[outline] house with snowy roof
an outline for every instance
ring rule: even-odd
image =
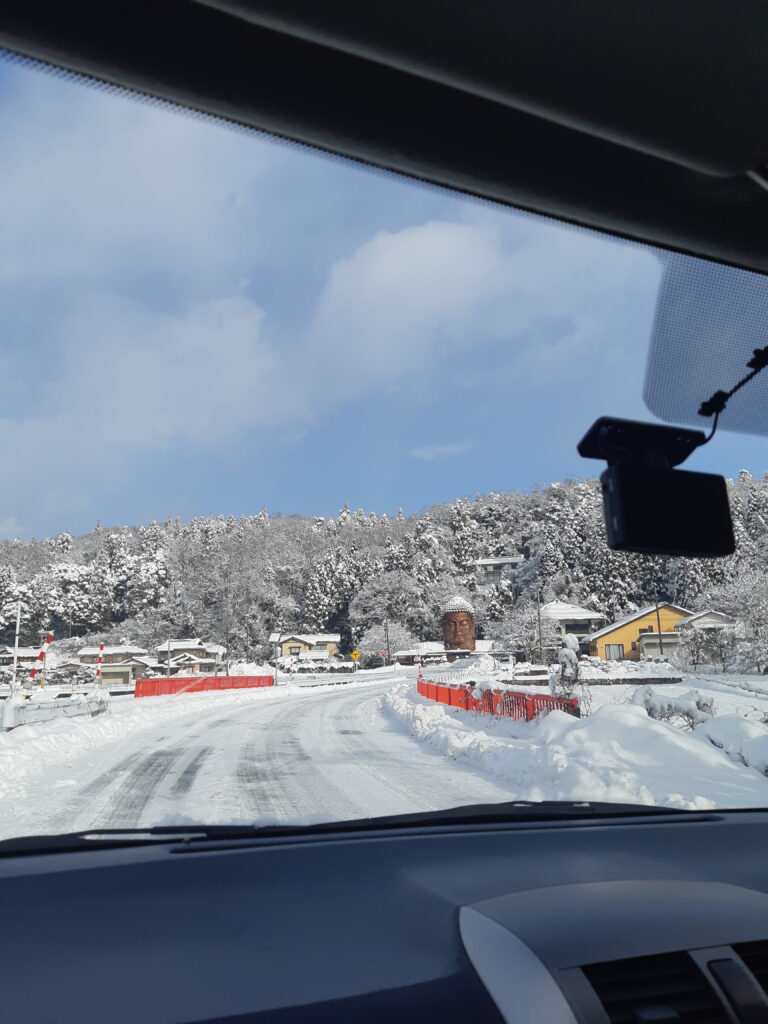
[[[584,608],[562,601],[552,601],[541,606],[542,615],[555,622],[561,637],[571,633],[580,640],[600,629],[606,618],[603,614],[591,609]]]
[[[172,675],[182,671],[196,673],[217,674],[223,667],[226,648],[222,645],[203,641],[199,638],[167,639],[155,648],[158,660],[163,670]]]
[[[688,629],[694,629],[706,631],[717,630],[725,628],[736,628],[740,625],[735,618],[723,612],[712,609],[694,613],[679,621],[676,626],[676,631],[684,631]]]
[[[105,645],[102,651],[98,646],[87,646],[77,651],[77,662],[69,661],[57,666],[58,670],[66,674],[75,673],[76,667],[89,666],[95,670],[100,652],[102,656],[101,676],[104,682],[113,685],[128,685],[149,671],[157,671],[160,667],[156,659],[149,656],[146,648],[130,645]]]
[[[41,649],[38,645],[38,647],[19,647],[17,651],[18,664],[30,664],[36,661]],[[14,661],[14,646],[4,646],[0,648],[0,666],[12,666]]]
[[[392,657],[396,662],[403,665],[428,664],[446,660],[448,654],[442,641],[427,641],[416,644],[413,648],[395,651]],[[477,639],[475,643],[475,654],[492,652],[494,644],[493,640]],[[452,651],[453,654],[469,655],[473,652],[461,652]]]
[[[660,602],[640,609],[584,637],[584,643],[589,645],[589,654],[605,660],[638,660],[642,657],[668,656],[681,640],[676,628],[678,623],[692,615],[691,611],[667,602]]]
[[[325,652],[330,660],[339,660],[341,656],[339,655],[340,633],[272,633],[269,639],[279,653],[279,657],[297,657],[302,654],[308,652],[320,653]]]
[[[500,583],[502,579],[510,575],[525,560],[523,555],[510,555],[508,556],[497,556],[477,559],[475,563],[479,576],[479,587],[484,588],[494,586]]]

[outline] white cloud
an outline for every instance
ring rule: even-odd
[[[340,385],[356,392],[415,375],[432,363],[456,363],[460,376],[467,372],[466,351],[494,342],[509,341],[508,363],[519,370],[519,375],[569,373],[623,311],[628,291],[634,299],[640,289],[648,292],[650,309],[660,273],[656,258],[648,252],[531,219],[505,232],[503,217],[496,224],[432,222],[393,233],[383,231],[331,269],[311,331],[307,365],[313,367],[329,360]],[[563,320],[546,340],[541,325]]]
[[[468,443],[457,443],[455,444],[446,444],[426,445],[412,449],[409,453],[410,456],[421,460],[430,461],[437,459],[454,457],[468,452],[472,446]]]
[[[264,210],[258,201],[267,172],[280,162],[282,150],[213,123],[59,79],[54,86],[48,75],[28,72],[17,76],[17,93],[0,107],[0,133],[6,141],[0,172],[0,283],[48,282],[50,287],[65,287],[72,282],[112,283],[118,275],[171,275],[174,291],[181,287],[190,294],[237,286],[244,260],[266,252],[268,241],[259,230]]]
[[[483,211],[467,221],[434,221],[378,233],[330,265],[305,328],[297,314],[288,326],[270,319],[261,270],[277,245],[295,244],[295,275],[281,286],[305,303],[311,274],[301,261],[305,237],[294,230],[291,193],[275,191],[284,151],[242,134],[134,101],[33,74],[19,76],[15,95],[0,107],[0,131],[8,142],[0,170],[0,289],[27,289],[48,319],[41,328],[48,358],[22,414],[0,417],[0,473],[14,484],[0,501],[0,534],[13,535],[44,516],[50,519],[89,505],[102,489],[141,487],[141,458],[153,451],[191,443],[212,452],[255,428],[280,426],[295,433],[351,398],[423,378],[432,366],[456,366],[458,379],[467,377],[473,355],[489,343],[509,345],[508,362],[521,376],[561,374],[586,357],[615,314],[624,291],[652,278],[652,256],[536,222]],[[409,455],[422,461],[459,456],[471,448],[466,443],[415,447]],[[565,323],[543,342],[538,325],[560,318]],[[2,356],[5,379],[14,379],[13,351]]]

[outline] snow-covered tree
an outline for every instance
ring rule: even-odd
[[[376,623],[370,626],[355,642],[357,647],[367,659],[374,662],[380,658],[382,651],[389,651],[390,658],[396,651],[413,649],[419,640],[398,622],[389,622],[388,627],[383,623]]]

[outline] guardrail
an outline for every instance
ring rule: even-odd
[[[480,697],[474,697],[475,684],[453,685],[435,683],[420,677],[417,682],[417,692],[428,699],[461,709],[528,721],[547,714],[553,710],[560,710],[577,717],[581,714],[578,699],[554,697],[548,695],[506,690],[483,690]]]
[[[274,675],[263,676],[239,676],[161,677],[136,679],[134,697],[144,697],[208,691],[226,691],[235,689],[274,686]]]
[[[87,715],[93,717],[106,713],[110,710],[109,694],[105,693],[95,693],[88,696],[81,694],[74,694],[69,700],[53,699],[49,701],[32,701],[22,696],[15,696],[5,699],[2,710],[2,730],[7,731],[22,725],[38,724],[60,718]]]

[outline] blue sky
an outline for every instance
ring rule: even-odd
[[[332,515],[343,502],[381,512],[411,511],[458,496],[529,487],[600,470],[576,456],[575,443],[598,414],[650,418],[641,395],[660,274],[659,260],[648,251],[440,191],[9,63],[0,68],[0,119],[4,156],[0,172],[0,291],[4,400],[0,418],[0,536],[46,536],[64,529],[84,533],[95,524],[134,524],[172,516],[273,512]],[[764,440],[723,433],[688,465],[734,475],[742,466],[761,474],[766,465]]]

